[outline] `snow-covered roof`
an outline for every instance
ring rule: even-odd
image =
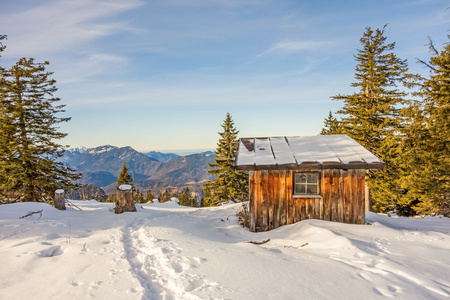
[[[384,169],[385,163],[347,135],[318,135],[316,136],[267,137],[261,138],[240,138],[239,145],[235,165],[237,169],[245,170],[280,169],[289,169],[332,168]]]

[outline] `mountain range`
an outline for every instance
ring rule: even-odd
[[[206,152],[182,156],[172,153],[164,153],[153,151],[145,153],[141,153],[130,147],[117,147],[109,145],[99,146],[100,147],[86,149],[82,147],[74,149],[68,149],[60,160],[66,165],[82,173],[83,177],[78,182],[85,185],[94,185],[102,188],[106,194],[113,194],[116,187],[116,182],[122,168],[124,162],[126,162],[129,174],[133,177],[135,187],[143,192],[150,189],[155,196],[167,188],[170,193],[182,190],[187,187],[198,194],[202,194],[202,183],[215,178],[206,171],[209,169],[208,163],[214,163],[214,153],[210,151]]]

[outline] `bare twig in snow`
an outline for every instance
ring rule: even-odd
[[[39,220],[41,216],[42,218],[42,211],[44,210],[38,210],[40,211],[31,212],[31,211],[29,212],[25,215],[19,218],[20,219],[22,219],[26,217],[30,216],[34,214],[38,214],[39,213],[40,215]]]

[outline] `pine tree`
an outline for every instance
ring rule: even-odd
[[[430,40],[429,48],[433,55],[429,62],[418,60],[430,69],[430,78],[421,80],[420,91],[416,94],[422,98],[422,102],[417,101],[409,116],[414,121],[406,130],[402,149],[403,159],[408,166],[403,177],[403,186],[406,190],[408,199],[418,201],[417,209],[422,212],[437,212],[450,216],[450,84],[450,44],[449,42],[440,53]]]
[[[6,49],[6,45],[3,45],[3,44],[2,40],[7,39],[7,36],[5,35],[0,35],[0,58],[1,56],[1,52],[2,52]]]
[[[166,202],[170,200],[170,194],[168,190],[166,189],[165,188],[164,192],[160,193],[159,197],[158,198],[159,202],[162,203]]]
[[[114,203],[116,200],[115,194],[111,194],[113,195],[108,196],[106,202],[109,202]]]
[[[136,203],[144,203],[144,199],[143,195],[139,189],[137,189],[135,194],[134,194],[133,198]]]
[[[226,118],[221,126],[223,128],[223,132],[219,132],[220,137],[215,154],[215,162],[207,165],[212,169],[207,172],[217,177],[215,179],[204,183],[204,191],[205,195],[204,200],[204,204],[208,206],[216,205],[222,202],[231,201],[238,202],[247,200],[248,196],[248,175],[244,172],[235,170],[234,165],[235,157],[239,141],[237,137],[238,132],[234,126],[234,123],[229,113],[227,113]]]
[[[126,165],[126,162],[123,162],[123,165],[117,181],[117,186],[119,186],[125,184],[132,185],[133,187],[133,180],[132,176],[128,173],[128,169]]]
[[[399,59],[393,51],[395,43],[386,44],[384,33],[385,28],[372,30],[369,26],[360,40],[363,47],[355,57],[357,62],[355,77],[356,81],[350,84],[359,90],[352,95],[338,95],[331,98],[335,100],[344,101],[344,106],[337,113],[342,115],[342,131],[354,139],[385,162],[387,167],[382,171],[369,172],[368,182],[370,190],[374,211],[382,211],[392,207],[399,196],[400,190],[397,180],[399,175],[398,162],[398,149],[399,143],[398,130],[402,127],[403,119],[401,112],[401,106],[407,102],[407,93],[399,89],[398,85],[408,87],[408,82],[417,76],[408,73],[407,61]]]
[[[47,198],[52,198],[55,190],[61,188],[68,190],[76,186],[73,182],[82,176],[56,160],[64,154],[63,147],[54,141],[64,138],[67,134],[59,132],[57,125],[63,122],[67,122],[71,119],[57,117],[58,113],[64,112],[64,105],[58,105],[59,98],[52,96],[56,92],[55,81],[49,77],[53,74],[44,70],[48,62],[37,63],[32,59],[22,58],[13,66],[9,69],[0,68],[0,99],[1,103],[0,112],[0,170],[1,176],[0,193],[6,201],[41,201]],[[5,49],[2,44],[0,48]]]
[[[148,203],[153,203],[153,201],[155,198],[155,197],[152,193],[150,189],[148,191],[147,189],[145,201]]]
[[[323,135],[327,135],[338,134],[342,133],[341,127],[341,123],[334,117],[331,111],[329,111],[329,115],[328,116],[324,121],[324,127],[321,132],[320,134]]]
[[[194,207],[198,207],[199,205],[198,201],[198,197],[195,193],[194,195],[191,195],[190,201],[190,205],[188,206]]]

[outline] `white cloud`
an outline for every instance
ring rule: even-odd
[[[277,43],[267,50],[257,56],[263,56],[269,54],[290,54],[308,50],[315,50],[330,46],[335,43],[328,41],[314,41],[310,40],[308,41],[301,41],[285,42]]]
[[[213,6],[230,7],[244,6],[257,5],[263,4],[272,1],[268,0],[166,0],[167,3],[174,6],[197,7]]]
[[[99,37],[113,34],[122,31],[135,30],[128,22],[110,22],[106,21],[107,18],[128,10],[134,9],[142,5],[142,2],[138,0],[114,1],[80,0],[76,1],[63,0],[59,1],[48,2],[39,6],[19,12],[0,15],[0,25],[4,34],[8,34],[8,48],[3,56],[38,56],[39,54],[53,52],[80,47],[81,43],[92,40]]]

